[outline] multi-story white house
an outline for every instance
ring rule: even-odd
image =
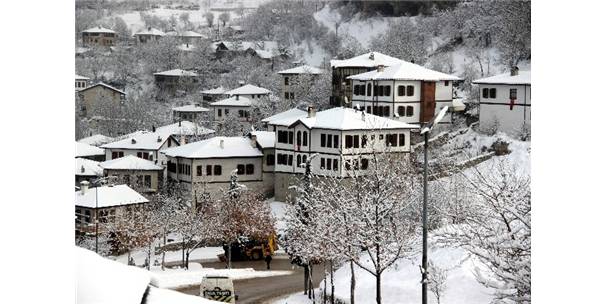
[[[296,175],[304,173],[306,169],[300,165],[306,162],[308,158],[317,153],[318,154],[311,162],[314,173],[328,176],[347,177],[349,172],[353,168],[364,170],[368,167],[368,160],[365,156],[374,151],[388,151],[392,153],[410,153],[410,131],[419,127],[413,125],[377,116],[353,109],[340,107],[317,112],[311,106],[307,113],[301,116],[292,116],[279,120],[273,120],[269,122],[276,134],[275,147],[274,191],[277,200],[284,200],[288,194],[290,185],[296,183]]]
[[[282,95],[284,99],[293,99],[297,98],[295,95],[295,87],[300,80],[301,82],[301,75],[310,75],[314,78],[323,73],[323,70],[312,66],[304,65],[293,68],[284,70],[278,72],[282,77]]]
[[[123,139],[100,146],[105,150],[106,161],[119,158],[129,155],[133,155],[154,162],[154,163],[164,167],[166,166],[166,157],[160,151],[167,148],[178,146],[179,142],[171,135],[154,132],[138,131],[127,136]]]
[[[88,181],[90,182],[95,179],[99,177],[103,176],[103,169],[99,166],[99,162],[93,160],[82,158],[75,158],[75,181],[77,186],[83,181]]]
[[[296,118],[302,117],[307,114],[307,112],[299,109],[297,108],[293,108],[288,110],[271,116],[263,119],[261,121],[264,125],[270,131],[275,132],[276,126],[270,123],[273,121],[277,121],[286,119],[291,118],[295,119]]]
[[[163,136],[167,136],[172,135],[180,144],[188,143],[192,141],[200,140],[205,139],[215,133],[215,131],[211,129],[205,128],[204,126],[188,121],[178,121],[178,122],[156,128],[155,132]]]
[[[202,95],[203,101],[208,102],[216,101],[218,99],[225,97],[225,93],[227,90],[220,86],[215,88],[201,91]]]
[[[167,171],[168,180],[178,181],[186,185],[191,192],[193,201],[198,202],[204,197],[216,198],[221,195],[223,190],[228,189],[230,184],[230,177],[233,172],[237,173],[239,183],[245,185],[249,190],[265,192],[270,192],[273,185],[264,185],[264,155],[257,145],[256,137],[216,137],[205,140],[191,143],[162,151],[168,159]]]
[[[196,122],[201,120],[203,118],[204,114],[210,112],[210,109],[200,106],[196,104],[189,104],[181,106],[172,108],[172,113],[173,121],[177,122],[178,121],[192,121]]]
[[[375,70],[347,77],[352,83],[351,106],[363,110],[368,113],[409,123],[419,124],[427,122],[445,106],[452,107],[453,97],[453,81],[461,80],[459,77],[431,70],[409,62],[402,61],[398,64],[388,67],[380,66]],[[446,123],[450,122],[450,116],[443,121]]]
[[[494,128],[513,135],[517,134],[524,129],[530,130],[531,110],[531,71],[519,71],[515,66],[510,72],[490,77],[475,80],[471,83],[479,85],[479,114],[480,128],[485,130]]]
[[[251,115],[252,106],[258,102],[246,97],[236,95],[231,97],[214,102],[208,105],[213,109],[214,120],[219,122],[225,120],[230,114],[235,115],[238,120],[244,122],[249,121]]]
[[[259,100],[268,97],[271,92],[270,90],[250,84],[247,84],[240,87],[225,92],[223,93],[229,96],[237,96],[244,97],[248,98],[252,100]]]
[[[103,175],[115,177],[120,183],[124,183],[130,187],[146,193],[152,192],[156,192],[162,184],[164,168],[156,164],[152,161],[147,160],[131,155],[126,155],[126,156],[106,161],[97,165],[103,170]]]

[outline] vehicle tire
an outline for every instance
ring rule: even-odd
[[[253,251],[252,254],[252,258],[253,260],[257,260],[261,259],[261,253],[258,251]]]

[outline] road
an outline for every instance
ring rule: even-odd
[[[240,280],[234,281],[234,286],[235,292],[238,296],[237,304],[252,304],[269,303],[266,301],[290,294],[303,291],[303,268],[291,264],[287,258],[278,256],[271,263],[271,270],[294,270],[293,275],[277,276]],[[245,261],[241,262],[232,262],[232,268],[251,268],[261,271],[266,270],[266,265],[264,261]],[[322,265],[317,265],[314,269],[313,279],[316,288],[324,276]],[[199,285],[191,287],[177,290],[181,292],[194,295],[199,295],[200,289]],[[203,263],[203,267],[221,268],[225,268],[225,263]]]

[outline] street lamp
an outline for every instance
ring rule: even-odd
[[[448,106],[446,106],[441,109],[439,113],[432,118],[422,129],[420,133],[424,136],[424,159],[423,204],[422,219],[423,239],[422,262],[422,304],[427,304],[427,233],[427,202],[428,194],[427,187],[428,145],[429,134],[435,125],[439,123],[443,118],[448,110]]]
[[[98,216],[98,186],[99,185],[95,186],[95,252],[98,253],[98,225],[99,221]],[[110,178],[109,177],[109,176],[105,177],[102,177],[92,181],[91,184],[94,185],[100,182],[105,181]]]

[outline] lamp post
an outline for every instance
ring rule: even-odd
[[[99,224],[98,215],[98,186],[99,185],[95,186],[95,252],[98,253],[98,222]],[[110,178],[108,177],[110,176],[106,177],[99,178],[91,182],[92,185],[95,185],[100,182],[105,181]]]
[[[423,196],[422,225],[423,232],[422,233],[423,240],[422,257],[422,304],[427,304],[427,264],[427,201],[428,197],[427,182],[428,153],[428,144],[429,134],[435,125],[439,123],[443,118],[448,110],[448,106],[446,106],[436,115],[422,128],[421,133],[424,137],[424,153]]]

